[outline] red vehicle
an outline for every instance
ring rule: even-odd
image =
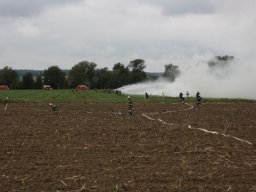
[[[0,85],[0,90],[9,90],[9,87],[6,85]]]
[[[88,90],[89,88],[85,85],[77,85],[76,90]]]

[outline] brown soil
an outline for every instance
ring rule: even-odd
[[[150,191],[154,192],[161,191],[240,191],[256,191],[256,150],[255,146],[256,140],[256,104],[204,104],[198,108],[185,111],[176,111],[190,108],[186,105],[176,104],[169,105],[159,104],[135,105],[135,110],[133,116],[127,115],[127,106],[119,104],[58,104],[58,112],[52,112],[47,104],[10,104],[6,111],[0,110],[1,119],[0,126],[0,191],[57,191],[61,192],[74,191]],[[218,134],[208,133],[197,128],[201,128],[211,131],[217,131]],[[146,114],[150,119],[141,115]]]

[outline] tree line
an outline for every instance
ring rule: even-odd
[[[50,85],[53,89],[74,88],[78,85],[84,84],[92,88],[102,89],[106,88],[110,89],[114,89],[125,85],[143,81],[147,78],[146,74],[144,70],[146,66],[144,60],[140,59],[136,59],[131,61],[128,66],[123,65],[125,64],[118,63],[114,65],[112,71],[107,68],[97,68],[97,64],[93,62],[82,61],[75,65],[66,73],[61,69],[57,66],[51,66],[40,74],[35,77],[33,75],[30,71],[20,76],[19,76],[17,72],[10,67],[7,66],[0,70],[0,85],[6,85],[13,89],[41,89],[44,84]]]
[[[125,85],[132,84],[144,81],[148,79],[154,79],[154,77],[149,77],[144,70],[146,67],[144,59],[135,59],[130,62],[127,66],[121,63],[116,63],[110,71],[107,67],[101,68],[97,68],[97,64],[93,62],[86,61],[82,61],[74,65],[69,71],[60,69],[58,66],[51,66],[45,70],[39,75],[35,76],[29,71],[25,73],[20,77],[17,72],[10,67],[7,66],[0,70],[0,85],[6,85],[13,89],[41,89],[43,85],[50,85],[54,89],[74,88],[78,85],[86,85],[93,89],[115,89],[121,87]],[[172,64],[167,64],[169,65],[165,65],[165,70],[161,77],[168,78],[172,83],[180,74],[178,67]]]

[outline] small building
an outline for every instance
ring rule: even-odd
[[[79,90],[88,90],[89,88],[85,85],[76,85],[78,86],[74,89]]]
[[[49,85],[43,85],[43,90],[52,90],[52,87]]]
[[[9,90],[9,87],[6,85],[0,85],[0,90]]]

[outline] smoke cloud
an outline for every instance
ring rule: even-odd
[[[123,92],[129,94],[140,94],[142,95],[146,93],[153,95],[162,95],[163,93],[167,96],[178,96],[181,91],[184,95],[188,91],[191,96],[195,96],[196,92],[199,91],[202,97],[225,98],[235,98],[256,99],[256,91],[255,87],[253,83],[256,79],[254,74],[255,66],[249,61],[244,62],[239,59],[235,59],[229,62],[226,66],[222,67],[218,67],[211,69],[208,65],[209,58],[204,60],[196,61],[194,60],[187,68],[183,67],[181,70],[181,76],[177,78],[175,82],[172,83],[167,81],[166,79],[161,78],[156,81],[145,82],[132,85],[125,86],[119,89]],[[183,66],[187,66],[184,63]]]

